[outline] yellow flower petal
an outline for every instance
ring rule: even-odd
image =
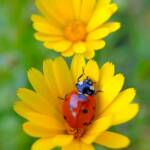
[[[34,24],[35,22],[38,23],[42,22],[40,23],[50,24],[50,25],[55,27],[60,31],[62,32],[59,25],[56,23],[58,22],[56,22],[51,18],[46,18],[42,16],[34,14],[31,16],[31,19]]]
[[[88,59],[92,59],[95,55],[95,50],[93,49],[88,49],[84,54],[84,56]]]
[[[97,108],[99,108],[98,111],[99,114],[106,108],[111,104],[114,99],[119,93],[122,88],[122,87],[124,83],[124,76],[121,74],[117,74],[117,75],[113,77],[104,84],[104,85],[99,87],[99,90],[103,91],[99,93],[98,94],[99,100],[97,104],[98,105]]]
[[[110,33],[108,29],[106,28],[100,28],[98,29],[97,29],[89,33],[87,37],[87,40],[98,40],[104,38],[104,37],[108,36],[109,32]]]
[[[102,7],[100,3],[99,2],[99,6],[98,4],[97,7],[94,12],[89,22],[87,27],[87,31],[89,32],[95,29],[101,25],[109,19],[117,9],[117,5],[116,4],[112,4],[109,6]]]
[[[95,147],[90,144],[86,144],[80,141],[74,140],[73,142],[66,146],[61,149],[64,150],[96,150],[93,148]]]
[[[110,127],[111,123],[111,119],[108,117],[103,117],[99,119],[92,123],[91,127],[90,125],[86,132],[83,136],[81,140],[85,143],[87,144],[91,144],[99,135]]]
[[[28,119],[28,114],[31,113],[36,112],[33,110],[28,106],[22,102],[21,101],[17,101],[14,106],[13,108],[17,114],[18,114],[23,117],[23,118]]]
[[[49,90],[49,92],[51,96],[49,99],[50,103],[51,103],[53,108],[54,108],[56,112],[55,113],[59,119],[62,119],[61,108],[62,110],[62,103],[59,98],[60,97],[62,96],[59,90],[56,79],[55,76],[56,78],[54,70],[54,62],[50,59],[48,59],[44,61],[43,66],[44,77],[47,83]],[[63,96],[62,98],[64,98]]]
[[[92,14],[93,11],[96,4],[96,0],[82,0],[82,4],[80,18],[83,22],[87,23]]]
[[[119,111],[120,109],[120,111],[130,104],[133,100],[136,94],[136,93],[135,89],[131,88],[129,89],[127,89],[120,93],[111,105],[105,110],[104,115],[111,114],[112,112],[112,114]]]
[[[110,4],[112,0],[98,0],[97,3],[98,6],[101,7],[105,7],[109,5]]]
[[[87,31],[89,32],[95,29],[102,24],[109,18],[110,14],[111,13],[107,11],[109,10],[103,9],[101,10],[99,10],[95,11],[93,16],[92,16],[90,21],[87,27]]]
[[[88,144],[82,143],[80,145],[81,150],[95,150],[94,146],[92,144]]]
[[[56,81],[57,85],[60,95],[60,97],[64,98],[67,94],[71,92],[75,89],[72,76],[71,77],[71,73],[65,61],[61,57],[57,57],[59,58],[56,58],[53,64],[53,67]],[[68,80],[63,80],[66,79]]]
[[[81,0],[71,0],[73,1],[73,5],[76,18],[77,19],[79,19],[81,8]]]
[[[121,26],[122,25],[118,22],[110,22],[105,24],[104,23],[103,27],[108,29],[110,33],[111,32],[114,32],[118,30]]]
[[[45,115],[37,113],[28,113],[27,116],[28,120],[32,123],[38,126],[52,130],[60,131],[64,131],[65,130],[65,126],[63,121],[62,123],[61,120],[57,120],[57,118],[50,116]]]
[[[59,112],[56,112],[57,110],[54,111],[55,113],[55,116],[50,115],[49,117],[41,114],[40,116],[36,111],[32,109],[28,106],[22,102],[20,101],[19,101],[15,103],[14,108],[15,112],[17,113],[26,119],[29,120],[31,119],[32,120],[31,122],[35,124],[40,126],[41,127],[49,129],[53,129],[53,130],[56,129],[59,131],[64,131],[64,125],[65,127],[64,123],[63,116],[59,117],[61,116],[58,116],[62,114],[58,113],[60,114],[56,114]],[[54,128],[52,124],[52,126],[48,124],[50,124],[50,122],[55,124],[54,125],[54,127],[56,122],[56,127]],[[59,124],[63,124],[60,127],[62,128],[58,129],[57,125]],[[43,119],[44,121],[43,123],[38,120]],[[47,120],[48,122],[46,122],[46,120],[47,118],[49,120]],[[50,111],[52,111],[51,109]],[[44,124],[45,122],[45,126]],[[60,121],[57,121],[58,120]]]
[[[83,70],[85,66],[85,60],[83,56],[81,55],[75,55],[73,58],[71,65],[71,70],[74,78],[74,82],[76,83],[78,78],[82,75],[80,74],[83,74]]]
[[[95,143],[99,144],[112,149],[118,149],[127,147],[130,143],[130,140],[125,136],[120,134],[107,131],[103,133],[95,140]]]
[[[63,34],[63,33],[60,29],[55,26],[50,24],[51,23],[44,22],[40,21],[42,22],[37,22],[33,23],[33,26],[36,31],[37,29],[37,31],[45,34],[56,35],[62,36]]]
[[[53,138],[44,138],[37,141],[33,144],[32,149],[33,150],[49,150],[55,148],[55,147],[64,146],[70,143],[71,143],[72,139],[73,141],[73,136],[71,135],[58,135]]]
[[[72,47],[67,50],[61,53],[62,55],[62,56],[66,57],[70,57],[73,56],[74,52]]]
[[[69,41],[64,39],[65,40],[63,40],[56,42],[46,42],[45,41],[44,46],[49,49],[53,49],[58,52],[63,52],[70,48],[72,44],[73,43]]]
[[[15,111],[20,115],[26,119],[29,119],[30,115],[28,114],[40,113],[41,111],[41,115],[44,114],[42,115],[46,114],[47,116],[47,114],[51,116],[51,118],[57,118],[63,125],[64,121],[62,114],[59,112],[57,107],[55,107],[55,102],[54,104],[55,100],[53,103],[51,102],[53,105],[50,106],[49,103],[47,106],[43,107],[44,105],[42,104],[36,108],[35,109],[36,104],[37,106],[36,101],[38,102],[39,97],[37,95],[33,95],[33,93],[29,93],[30,92],[26,93],[19,93],[19,96],[24,102],[19,101],[15,103],[14,108]],[[35,104],[32,103],[35,101]],[[29,99],[32,98],[34,99]],[[46,109],[48,110],[43,110]],[[22,92],[21,90],[20,92]],[[36,98],[38,99],[35,99]],[[29,102],[30,101],[32,102]]]
[[[36,5],[37,7],[44,16],[46,16],[47,19],[50,20],[51,23],[51,19],[52,17],[54,21],[55,19],[55,22],[58,22],[56,23],[62,26],[64,26],[66,22],[65,21],[61,16],[60,18],[61,14],[59,12],[57,6],[56,8],[56,3],[55,1],[43,0],[45,1],[41,0],[36,0]],[[49,6],[51,6],[51,9],[49,9]]]
[[[44,61],[43,66],[44,77],[48,85],[49,91],[51,95],[51,96],[56,98],[60,95],[56,82],[54,71],[53,65],[53,61],[50,59],[48,59]]]
[[[35,39],[36,39],[43,42],[47,41],[50,42],[58,42],[64,40],[64,38],[60,36],[55,36],[41,33],[35,33],[34,35]]]
[[[47,20],[45,19],[43,19],[45,18],[39,15],[34,14],[31,16],[31,20],[34,22],[42,22],[47,23]]]
[[[73,20],[75,19],[75,15],[73,9],[73,5],[72,0],[55,0],[54,2],[56,6],[57,10],[54,12],[58,11],[61,16],[65,22],[66,23],[68,23],[68,21]],[[52,5],[51,7],[53,7]]]
[[[101,87],[111,78],[112,78],[115,72],[115,68],[113,64],[109,62],[108,62],[104,64],[100,70],[100,75],[99,84]]]
[[[95,40],[93,41],[87,41],[87,45],[88,49],[100,50],[101,49],[106,45],[105,41],[101,40]]]
[[[33,68],[29,70],[28,73],[28,78],[33,87],[37,92],[38,93],[42,96],[46,98],[47,99],[48,99],[52,96],[49,94],[49,90],[45,79],[41,72]]]
[[[56,131],[45,128],[43,128],[32,123],[28,122],[27,122],[23,124],[23,130],[29,135],[33,137],[39,137],[46,138],[50,137],[48,138],[56,136],[57,134],[61,134],[64,132],[62,131],[61,131],[57,130],[59,131],[55,130]]]
[[[73,46],[73,48],[74,52],[75,52],[80,54],[85,52],[86,50],[86,44],[83,42],[77,42],[79,43],[75,43]]]
[[[63,147],[62,146],[62,150],[80,150],[81,146],[80,148],[80,143],[82,143],[76,140],[73,140],[70,144]]]
[[[95,62],[97,61],[91,60],[89,61],[88,62],[85,68],[85,75],[94,81],[97,82],[99,78],[99,68],[97,63]]]
[[[50,114],[56,114],[55,107],[52,107],[51,103],[49,102],[51,101],[49,101],[44,98],[40,97],[41,96],[32,91],[24,88],[20,88],[17,93],[18,97],[28,106],[35,111],[40,113],[52,115]]]
[[[109,8],[111,11],[111,15],[115,13],[118,9],[118,8],[117,4],[113,3],[114,4],[111,4]]]
[[[59,97],[64,98],[66,94],[68,94],[72,89],[73,91],[74,87],[72,76],[70,70],[69,70],[67,65],[61,57],[59,58],[58,58],[54,61],[53,61],[50,59],[45,60],[43,64],[43,68],[44,76],[49,88],[49,92],[51,95],[51,97],[49,98],[53,108],[56,109],[57,113],[56,111],[55,115],[57,114],[60,120],[61,118],[62,120],[62,112],[61,114],[62,109],[62,105],[63,101],[61,101]],[[65,80],[63,79],[67,77],[68,81]]]
[[[122,124],[129,121],[135,117],[139,111],[139,105],[137,104],[130,104],[123,110],[119,111],[115,113],[114,112],[113,119],[113,125],[117,125]]]

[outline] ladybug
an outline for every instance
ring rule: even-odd
[[[84,128],[90,124],[92,124],[91,123],[95,116],[96,106],[96,101],[94,96],[96,92],[95,93],[94,83],[92,80],[87,77],[83,81],[79,81],[83,74],[78,78],[78,82],[76,84],[77,91],[73,91],[69,94],[66,97],[63,106],[63,112],[64,118],[69,125],[71,127],[75,129],[79,129]]]

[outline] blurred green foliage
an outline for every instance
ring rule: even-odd
[[[0,0],[0,150],[28,150],[35,139],[28,136],[22,131],[21,123],[25,121],[15,114],[12,108],[13,104],[17,98],[16,93],[17,88],[22,87],[28,87],[30,86],[27,80],[26,71],[31,67],[35,67],[41,70],[43,61],[45,58],[54,57],[59,55],[44,48],[40,42],[36,41],[33,37],[33,31],[30,17],[33,12],[35,12],[34,1],[30,0]],[[136,87],[137,91],[137,95],[136,99],[140,104],[141,109],[139,115],[131,122],[113,129],[125,134],[131,138],[132,142],[131,146],[126,149],[133,150],[150,150],[150,113],[149,109],[150,105],[150,0],[115,0],[119,6],[119,11],[113,18],[113,20],[119,20],[122,24],[122,29],[107,38],[107,45],[104,50],[97,52],[95,59],[101,64],[107,61],[111,61],[116,64],[117,72],[123,72],[126,77],[126,83],[125,87]],[[96,145],[97,150],[103,149]]]

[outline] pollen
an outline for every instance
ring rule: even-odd
[[[86,38],[86,27],[84,23],[80,21],[76,21],[74,22],[70,22],[65,28],[65,35],[66,39],[71,40],[69,41],[75,42],[84,41]]]

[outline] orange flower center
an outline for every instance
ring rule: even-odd
[[[69,40],[73,42],[84,41],[86,37],[86,27],[84,23],[80,21],[76,21],[74,22],[70,22],[65,28],[65,37]]]

